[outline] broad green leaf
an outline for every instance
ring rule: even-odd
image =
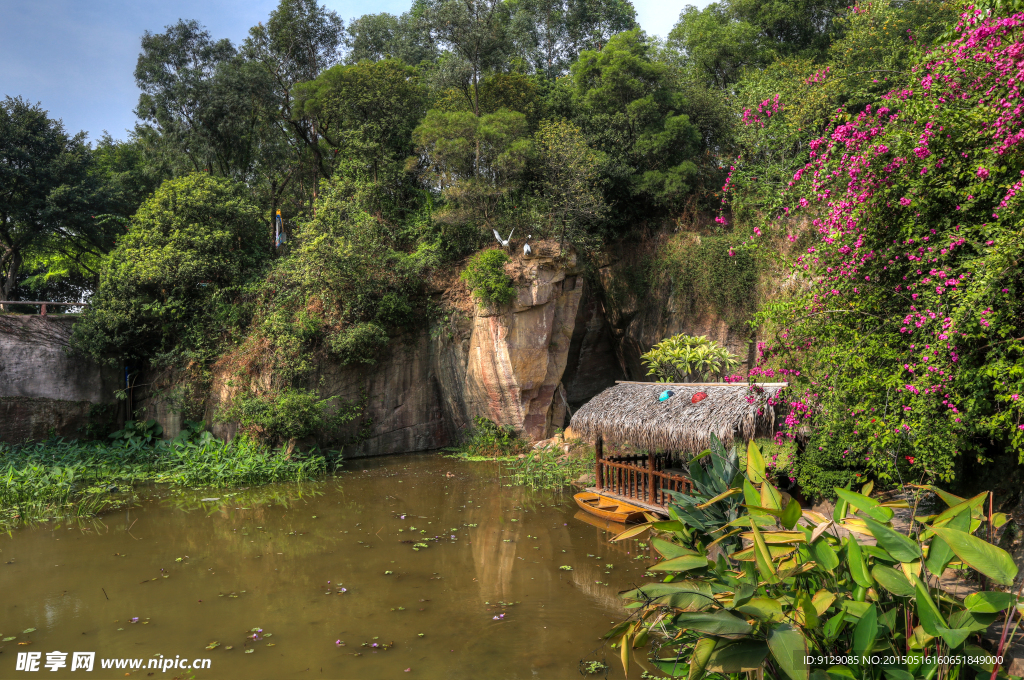
[[[937,536],[947,543],[960,560],[970,567],[999,583],[1008,586],[1012,584],[1018,570],[1009,554],[1005,551],[965,532],[945,527],[931,527]]]
[[[685,630],[691,630],[721,637],[732,638],[747,635],[753,630],[752,626],[744,620],[724,610],[720,610],[716,612],[703,613],[699,612],[685,612],[678,615],[675,620],[675,626]]]
[[[903,574],[896,570],[890,567],[876,564],[872,569],[871,573],[875,580],[886,590],[899,597],[911,597],[915,595],[915,588]]]
[[[905,669],[894,666],[882,666],[882,670],[887,680],[914,680],[914,676]]]
[[[994,613],[1003,611],[1017,603],[1018,598],[1011,593],[1007,593],[995,591],[985,591],[974,593],[966,597],[964,603],[968,610],[972,612],[983,613]]]
[[[841,564],[835,551],[824,537],[814,542],[812,546],[817,563],[830,572]]]
[[[782,510],[782,499],[781,494],[776,487],[766,480],[761,484],[760,495],[761,506],[770,509],[780,511]]]
[[[816,607],[811,597],[804,593],[799,600],[799,608],[800,614],[797,621],[805,628],[813,630],[817,628],[820,622]]]
[[[706,502],[696,506],[699,509],[704,509],[711,506],[719,501],[742,493],[742,489],[736,488],[731,488],[712,498]]]
[[[835,594],[822,589],[815,593],[811,600],[819,617],[824,615],[836,598]]]
[[[949,618],[949,624],[951,629],[965,629],[972,632],[978,632],[987,630],[1000,614],[998,613],[977,613],[966,610],[960,610],[951,614]]]
[[[951,507],[964,501],[965,499],[945,491],[933,485],[929,485],[928,488],[942,499],[947,505]]]
[[[922,557],[920,546],[913,540],[897,532],[893,529],[868,518],[864,518],[865,525],[877,541],[880,546],[901,562],[911,562]]]
[[[837,666],[832,666],[827,669],[826,673],[829,678],[857,678],[853,671],[847,667],[842,665],[835,665]]]
[[[860,619],[872,604],[865,601],[846,600],[842,601],[840,606],[852,619]]]
[[[839,612],[828,620],[825,625],[823,631],[827,639],[831,640],[836,638],[841,631],[844,624],[844,619],[845,617],[843,612]]]
[[[628,677],[629,671],[629,653],[630,647],[629,632],[623,635],[620,641],[620,659],[623,666],[626,677]]]
[[[671,677],[689,677],[689,667],[685,659],[677,658],[679,659],[650,659],[650,662],[662,672]]]
[[[718,641],[716,638],[705,637],[698,640],[694,646],[690,661],[689,668],[688,680],[700,680],[706,672],[706,668],[711,656],[714,651]]]
[[[652,527],[660,531],[672,532],[683,531],[685,527],[683,523],[677,520],[669,520],[665,521],[658,521],[650,523]]]
[[[767,545],[768,550],[773,562],[796,551],[796,547],[785,545]],[[743,550],[730,554],[730,558],[742,561],[755,561],[756,545]]]
[[[971,633],[970,628],[952,628],[946,622],[928,592],[927,588],[919,578],[915,576],[911,579],[915,587],[918,617],[922,627],[928,634],[937,637],[941,637],[951,650],[961,645]]]
[[[858,585],[868,588],[873,586],[874,582],[867,570],[861,551],[859,544],[852,536],[846,537],[847,557],[852,578]]]
[[[834,488],[839,497],[853,507],[874,519],[881,522],[887,522],[893,518],[893,512],[891,509],[882,507],[878,501],[848,490],[839,488]]]
[[[656,603],[687,611],[700,611],[708,608],[715,603],[710,585],[701,581],[679,582],[679,585],[689,585],[686,589],[681,588],[675,592],[667,593],[656,599]]]
[[[744,479],[742,488],[744,496],[744,501],[747,506],[759,507],[762,505],[760,493],[758,491],[751,483],[748,479]],[[758,514],[758,512],[751,509],[751,514]]]
[[[652,571],[676,571],[680,572],[695,569],[708,567],[708,559],[700,555],[684,555],[657,564],[648,568]]]
[[[792,529],[802,516],[802,510],[799,503],[795,499],[791,499],[784,509],[781,519],[781,522],[786,529]]]
[[[695,580],[683,580],[670,583],[658,582],[646,584],[638,588],[619,593],[619,598],[634,600],[641,600],[650,599],[682,592],[705,592],[710,596],[712,592],[710,585],[703,581]]]
[[[634,537],[643,533],[651,528],[649,524],[641,524],[630,528],[618,534],[611,539],[611,542],[615,542]]]
[[[807,641],[799,630],[787,624],[778,624],[772,631],[768,637],[767,642],[772,655],[779,667],[793,680],[809,680],[809,666],[804,662],[808,652]]]
[[[761,535],[766,544],[772,545],[783,544],[802,543],[806,542],[806,536],[802,532],[796,531],[762,531]],[[753,540],[752,533],[747,532],[741,535],[742,539]]]
[[[872,603],[861,616],[854,629],[853,638],[852,654],[857,657],[862,657],[870,654],[875,640],[878,635],[877,614],[877,610]]]
[[[752,484],[760,484],[766,481],[765,468],[765,462],[759,448],[753,439],[748,442],[747,457],[747,477]]]
[[[749,583],[741,583],[735,590],[731,607],[734,608],[743,604],[750,600],[756,590],[755,586]]]
[[[753,536],[755,562],[762,579],[770,583],[778,583],[778,578],[772,560],[772,556],[763,540],[760,532],[754,523],[750,523]]]
[[[958,515],[963,511],[969,508],[972,515],[978,515],[982,513],[984,502],[988,496],[989,492],[982,492],[974,497],[953,505],[931,519],[931,523],[943,526],[944,521]]]
[[[757,670],[761,668],[769,650],[767,644],[761,641],[753,640],[740,640],[725,645],[721,644],[717,645],[708,662],[706,669],[711,672],[728,673],[737,673]]]
[[[783,611],[781,606],[777,600],[766,597],[753,597],[747,603],[734,608],[735,610],[761,621],[781,621],[783,617]]]
[[[658,538],[654,538],[651,542],[652,545],[659,554],[666,559],[670,559],[687,555],[698,555],[695,551],[664,539]]]

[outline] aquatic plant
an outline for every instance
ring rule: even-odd
[[[110,441],[66,441],[62,439],[14,445],[0,443],[0,524],[59,516],[93,514],[118,501],[115,493],[141,482],[159,482],[191,487],[202,486],[229,487],[311,479],[323,475],[327,470],[328,458],[317,450],[301,453],[288,453],[285,448],[275,449],[245,437],[224,441],[191,427],[170,442],[149,437],[155,430],[151,424],[129,422],[124,429],[111,436]]]

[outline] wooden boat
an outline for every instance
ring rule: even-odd
[[[625,502],[590,492],[582,492],[574,495],[575,500],[580,508],[591,514],[608,521],[623,523],[639,523],[645,520],[643,508]]]

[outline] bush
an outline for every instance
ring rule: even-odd
[[[197,173],[165,182],[137,211],[128,230],[102,266],[99,288],[74,329],[73,342],[80,349],[96,357],[115,356],[129,360],[143,360],[181,348],[205,358],[214,354],[225,337],[248,319],[248,307],[237,300],[245,284],[261,275],[269,256],[269,236],[258,208],[244,195],[244,187],[226,179]]]
[[[467,283],[476,298],[483,304],[505,304],[510,302],[517,296],[512,280],[505,271],[504,266],[511,258],[502,250],[490,249],[478,253],[471,258],[466,268],[459,277]]]
[[[218,414],[218,420],[237,421],[241,430],[263,441],[279,442],[307,437],[331,430],[353,419],[360,408],[338,408],[332,411],[331,404],[337,397],[322,399],[312,391],[295,388],[286,388],[272,394],[256,394],[249,392],[242,392],[234,396],[228,407]]]
[[[388,344],[389,339],[387,331],[379,325],[371,322],[362,322],[346,328],[332,335],[329,339],[330,350],[341,359],[344,364],[359,363],[373,364],[381,349]]]
[[[499,425],[484,417],[476,417],[474,421],[474,427],[470,429],[459,446],[448,450],[464,458],[471,459],[488,459],[502,457],[512,457],[530,452],[532,447],[529,442],[521,438],[514,428]]]
[[[738,358],[717,342],[710,340],[705,336],[689,336],[685,334],[679,334],[664,340],[657,344],[648,352],[641,356],[642,361],[648,366],[648,375],[656,376],[658,382],[671,382],[678,383],[687,382],[692,378],[696,378],[700,381],[707,381],[711,378],[723,375],[736,368],[739,364]]]

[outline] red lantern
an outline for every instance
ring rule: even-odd
[[[691,401],[692,404],[696,404],[703,400],[707,398],[707,394],[703,392],[697,392],[692,396]]]

